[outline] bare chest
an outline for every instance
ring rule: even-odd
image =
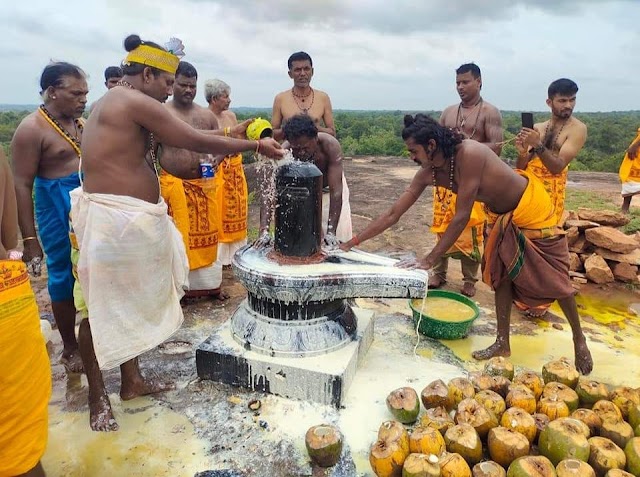
[[[323,119],[325,106],[323,98],[314,93],[305,98],[295,98],[292,93],[288,93],[284,98],[282,105],[282,116],[284,120],[296,115],[303,114],[310,116],[316,124],[320,124]]]

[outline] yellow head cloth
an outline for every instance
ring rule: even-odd
[[[179,57],[169,52],[143,44],[139,46],[129,53],[125,59],[124,63],[137,63],[156,68],[170,73],[175,74],[180,60]]]

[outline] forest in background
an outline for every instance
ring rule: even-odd
[[[337,134],[345,156],[369,155],[390,156],[401,156],[406,154],[401,135],[404,114],[414,114],[416,111],[356,111],[334,110]],[[617,172],[625,150],[635,137],[640,124],[640,111],[577,113],[574,115],[588,126],[588,138],[585,146],[571,165],[572,170],[582,170],[612,172]],[[0,111],[0,142],[8,154],[11,138],[18,124],[30,111]],[[505,140],[512,139],[519,130],[521,125],[520,111],[502,111]],[[264,109],[238,108],[236,112],[240,120],[251,117],[270,117],[270,110]],[[503,147],[501,157],[511,162],[516,160],[517,154],[514,144],[510,143]],[[535,112],[534,116],[536,123],[549,118],[549,112]],[[437,111],[426,111],[437,119],[441,113]]]

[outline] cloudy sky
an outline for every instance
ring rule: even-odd
[[[455,91],[455,70],[460,64],[473,61],[483,69],[483,97],[503,110],[545,110],[546,86],[559,77],[573,78],[579,84],[578,111],[640,110],[640,64],[638,60],[640,0],[270,0],[111,0],[73,1],[29,0],[3,2],[0,27],[5,37],[0,53],[4,73],[0,90],[0,103],[37,104],[40,72],[50,60],[63,60],[79,64],[89,75],[92,102],[104,92],[102,72],[106,66],[119,63],[126,54],[121,44],[125,36],[133,32],[148,40],[164,43],[170,36],[177,36],[185,43],[186,58],[199,69],[199,103],[204,104],[202,85],[205,79],[217,77],[232,85],[232,106],[270,107],[276,93],[292,86],[287,74],[286,60],[293,51],[306,50],[314,59],[315,74],[312,85],[329,93],[335,109],[371,109],[438,110],[459,100]]]

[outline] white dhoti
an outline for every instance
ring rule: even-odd
[[[101,369],[111,369],[155,347],[170,337],[182,325],[183,317],[180,300],[188,283],[189,266],[182,237],[167,213],[167,206],[162,199],[156,204],[126,196],[84,193],[80,187],[71,192],[71,220],[79,244],[78,278],[88,308],[96,357]]]
[[[208,292],[219,289],[221,287],[222,279],[222,268],[223,264],[220,260],[219,250],[218,252],[218,260],[211,265],[192,270],[189,273],[189,285],[188,290],[191,292]]]
[[[337,229],[335,234],[337,239],[342,242],[347,242],[353,237],[352,228],[351,212],[349,198],[349,189],[344,174],[342,176],[342,206]],[[323,233],[326,234],[329,215],[330,199],[330,193],[328,192],[323,193],[322,214],[322,221]]]
[[[217,261],[225,266],[231,264],[234,254],[241,248],[247,244],[247,238],[246,238],[229,243],[219,242],[218,247]]]
[[[632,196],[637,194],[640,193],[640,182],[628,181],[622,183],[622,188],[621,195],[624,196]]]

